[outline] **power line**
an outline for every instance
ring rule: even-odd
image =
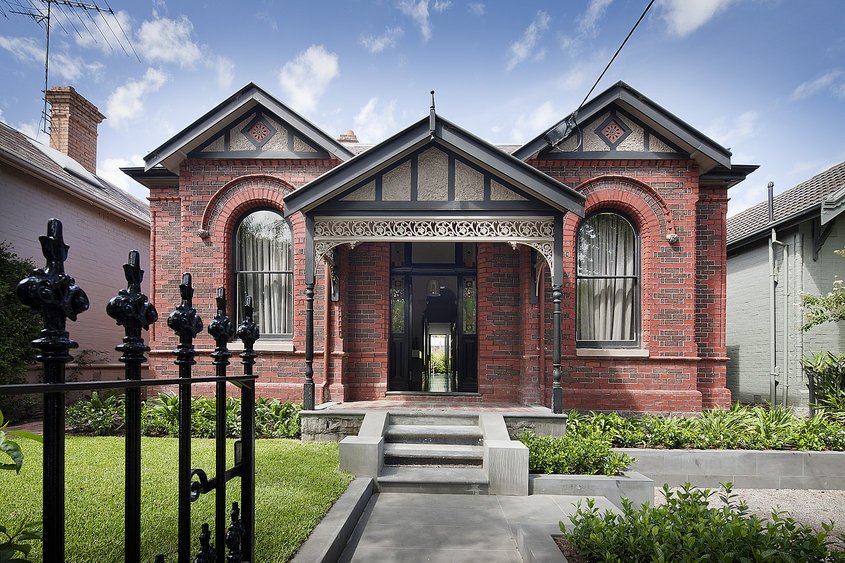
[[[111,50],[115,51],[113,44],[105,34],[100,24],[94,18],[94,13],[98,14],[103,22],[126,55],[130,56],[123,41],[119,38],[106,17],[108,15],[115,20],[125,40],[139,61],[140,59],[117,16],[107,2],[106,9],[93,2],[86,2],[75,0],[27,0],[28,6],[22,3],[22,0],[3,0],[8,10],[0,9],[3,15],[8,18],[6,11],[12,14],[25,16],[30,18],[45,29],[44,90],[44,103],[39,128],[46,133],[49,119],[47,111],[47,91],[49,87],[49,69],[51,24],[54,19],[67,36],[73,35],[64,24],[63,19],[73,30],[80,40],[84,37],[69,14],[73,14],[82,25],[96,45],[100,43],[78,12],[86,13],[93,24]],[[55,5],[56,13],[52,10]]]
[[[544,135],[545,139],[551,146],[555,146],[568,136],[577,126],[577,117],[579,112],[626,44],[632,35],[651,8],[656,0],[650,0],[648,4],[638,19],[607,64],[575,111],[571,113],[564,123],[553,128]],[[564,125],[564,131],[560,130],[561,125]]]

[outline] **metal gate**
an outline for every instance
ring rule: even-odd
[[[126,331],[122,343],[116,347],[125,366],[125,380],[66,382],[65,366],[72,358],[67,351],[77,347],[66,329],[66,319],[74,320],[90,307],[86,294],[63,269],[69,248],[63,240],[61,221],[52,218],[48,223],[47,234],[39,238],[46,264],[21,281],[17,289],[19,299],[43,317],[43,329],[32,345],[40,351],[36,359],[43,364],[44,383],[0,386],[0,392],[7,394],[42,394],[44,407],[43,436],[43,561],[52,563],[65,561],[65,396],[67,392],[125,388],[126,401],[125,474],[125,562],[140,562],[141,502],[141,388],[177,385],[179,396],[178,523],[178,562],[191,562],[190,505],[207,492],[215,490],[215,516],[213,542],[208,524],[202,524],[198,552],[193,560],[200,563],[254,561],[255,469],[255,378],[253,368],[257,356],[253,348],[260,332],[253,318],[252,298],[246,297],[244,320],[236,329],[227,315],[226,292],[222,286],[217,291],[217,313],[207,328],[217,344],[211,356],[215,369],[214,377],[190,377],[197,353],[192,340],[203,328],[203,323],[192,304],[193,290],[190,273],[184,273],[180,287],[181,303],[168,317],[167,324],[180,338],[175,354],[178,378],[141,380],[141,367],[149,350],[141,334],[159,319],[156,308],[141,291],[142,273],[138,252],[133,250],[123,267],[127,284],[107,305],[106,312]],[[192,384],[216,383],[216,458],[213,477],[208,478],[204,470],[191,467],[191,406]],[[241,440],[235,443],[235,462],[233,468],[226,469],[226,382],[240,387],[242,405]],[[236,333],[243,342],[243,375],[226,375],[231,353],[226,346]],[[227,528],[226,482],[236,476],[242,480],[240,504],[232,502],[231,519]],[[158,555],[155,562],[164,562],[164,555]]]

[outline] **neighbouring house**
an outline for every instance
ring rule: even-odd
[[[0,227],[0,240],[9,243],[16,254],[32,260],[37,268],[45,265],[38,237],[46,233],[48,220],[55,217],[62,221],[65,241],[71,247],[65,269],[87,293],[91,308],[67,326],[72,338],[80,344],[73,354],[76,361],[68,366],[68,376],[81,375],[81,379],[120,378],[123,365],[117,362],[119,355],[113,348],[122,341],[123,332],[105,312],[106,303],[126,284],[122,267],[133,248],[141,252],[142,264],[148,264],[150,223],[148,205],[96,175],[97,147],[97,126],[104,118],[92,104],[70,87],[57,87],[48,91],[47,98],[51,106],[50,147],[45,145],[0,122]]]
[[[772,217],[770,221],[768,201],[762,202],[728,219],[727,243],[728,269],[727,341],[729,361],[727,382],[734,399],[745,402],[775,401],[779,404],[806,407],[809,395],[801,364],[802,357],[821,351],[845,352],[845,327],[840,323],[827,323],[802,332],[801,293],[828,293],[832,288],[835,277],[845,278],[845,259],[833,253],[845,246],[845,161],[774,197],[772,201]]]
[[[313,403],[384,400],[454,404],[543,404],[563,408],[690,412],[731,402],[725,383],[725,230],[728,190],[757,167],[731,163],[732,153],[621,81],[522,147],[494,146],[441,116],[431,100],[430,114],[373,147],[360,146],[350,130],[336,140],[253,83],[247,85],[147,155],[144,167],[124,170],[151,190],[153,297],[161,312],[177,305],[181,272],[192,272],[197,310],[206,321],[213,316],[216,286],[229,290],[230,314],[239,319],[245,295],[254,298],[261,330],[258,393]],[[175,335],[160,323],[152,331],[151,371],[157,377],[174,376]],[[195,340],[206,353],[214,344],[206,333]],[[211,373],[205,361],[198,372]]]

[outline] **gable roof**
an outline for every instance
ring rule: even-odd
[[[529,195],[560,211],[571,211],[583,217],[585,196],[520,160],[504,152],[436,114],[432,111],[431,115],[420,120],[381,143],[361,153],[287,195],[284,199],[286,217],[298,211],[309,212],[368,176],[384,169],[415,151],[427,146],[441,146],[452,150],[480,168],[504,178]]]
[[[254,83],[250,82],[238,91],[203,115],[145,157],[145,170],[160,164],[174,173],[178,173],[179,163],[185,158],[185,154],[196,148],[222,130],[228,123],[228,118],[241,114],[257,106],[262,106],[273,113],[309,138],[334,158],[343,161],[350,159],[354,155],[347,148],[302,116],[292,110]]]
[[[683,149],[698,162],[702,175],[717,167],[731,168],[731,152],[625,83],[621,80],[589,101],[579,110],[577,115],[570,114],[541,135],[539,135],[515,151],[514,156],[523,160],[534,158],[544,149],[560,142],[574,132],[566,132],[567,122],[574,117],[577,124],[586,123],[612,105],[617,105],[634,116],[643,123],[659,132],[674,144]]]
[[[834,210],[845,211],[845,162],[842,162],[779,194],[774,197],[774,223],[768,223],[768,201],[763,201],[746,210],[727,219],[727,243],[729,247],[750,241],[766,233],[772,228],[801,220],[811,213],[815,215],[823,210],[827,210],[827,215],[832,215]]]
[[[148,205],[106,180],[87,171],[76,161],[58,151],[31,139],[19,131],[0,121],[0,160],[42,181],[59,187],[102,208],[117,214],[149,230],[150,216]]]

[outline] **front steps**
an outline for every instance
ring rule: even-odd
[[[478,415],[414,415],[390,414],[384,435],[383,466],[377,479],[377,484],[380,492],[416,492],[466,494],[487,494],[489,490],[487,473],[483,470],[483,433],[478,423]]]
[[[493,413],[424,413],[420,412],[400,413],[375,411],[367,413],[358,436],[345,438],[341,443],[341,467],[357,476],[375,477],[379,492],[423,492],[427,493],[527,495],[527,449],[519,442],[510,440],[502,415]]]

